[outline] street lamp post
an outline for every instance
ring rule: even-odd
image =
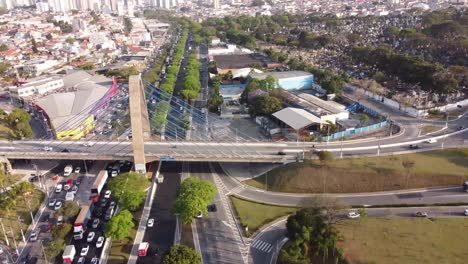
[[[43,244],[43,242],[44,241],[40,240],[41,246],[43,253],[44,259],[46,264],[48,264],[48,262],[47,258]]]
[[[22,230],[21,224],[23,223],[21,218],[19,217],[21,216],[17,216],[18,220],[20,224],[20,229],[24,244],[25,242],[26,244],[26,241],[23,229]]]

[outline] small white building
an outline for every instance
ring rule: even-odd
[[[56,60],[36,60],[34,61],[30,61],[24,64],[22,67],[23,72],[33,77],[38,76],[47,71],[52,69],[60,63]]]
[[[28,82],[19,86],[15,86],[9,87],[9,93],[11,98],[14,103],[21,103],[22,99],[28,97],[35,95],[42,95],[64,87],[64,83],[62,78],[58,76],[54,76],[52,77],[40,77],[32,79]]]

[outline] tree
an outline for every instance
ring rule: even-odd
[[[22,109],[16,109],[12,111],[8,117],[8,122],[10,126],[11,127],[15,127],[17,123],[29,123],[29,122],[31,119],[31,117],[29,113]]]
[[[358,214],[359,213],[361,218],[364,218],[368,216],[368,213],[366,209],[364,208],[359,208],[358,210]]]
[[[334,159],[332,152],[324,150],[322,151],[317,152],[317,155],[320,161],[324,166],[328,166]]]
[[[0,47],[0,51],[5,51],[9,49],[8,45],[4,44],[1,44]]]
[[[410,170],[414,167],[415,163],[415,161],[409,159],[406,159],[402,160],[402,165],[406,171],[406,188],[409,188],[409,182]]]
[[[367,114],[363,114],[361,117],[361,121],[363,125],[364,124],[369,121],[369,116]]]
[[[86,62],[88,63],[85,63],[79,66],[80,69],[83,70],[91,70],[95,69],[95,65],[92,63]]]
[[[53,37],[51,33],[47,33],[45,37],[46,37],[47,40],[51,40]]]
[[[117,214],[113,217],[111,219],[105,226],[105,230],[104,232],[106,237],[110,237],[114,240],[119,241],[129,236],[132,229],[135,226],[132,215],[129,210],[123,210]]]
[[[72,230],[72,228],[71,224],[66,223],[61,225],[56,225],[52,227],[52,232],[51,232],[54,239],[64,239],[67,234]]]
[[[56,257],[62,252],[66,245],[64,240],[62,239],[54,239],[54,240],[48,243],[44,249],[47,259],[51,259]]]
[[[207,181],[203,181],[198,178],[190,177],[182,182],[177,192],[177,197],[174,204],[173,211],[175,214],[179,214],[184,224],[190,224],[195,216],[198,215],[200,210],[201,210],[203,214],[207,214],[207,209],[208,203],[212,201],[216,192],[216,187],[211,182]]]
[[[198,253],[198,252],[191,248],[184,245],[176,245],[171,247],[169,251],[164,257],[162,263],[165,264],[202,264],[201,257]]]
[[[75,38],[71,37],[67,37],[65,40],[65,42],[69,44],[73,44],[76,40]]]
[[[108,189],[111,190],[115,198],[120,201],[120,206],[131,211],[136,211],[144,201],[146,196],[145,190],[149,187],[150,183],[146,178],[137,173],[133,172],[130,172],[121,174],[110,182],[108,185]]]
[[[31,39],[32,49],[33,53],[38,53],[37,44],[34,38]]]
[[[131,19],[129,17],[125,17],[124,20],[124,25],[125,31],[127,34],[131,32],[133,28],[133,25]]]
[[[250,109],[250,113],[255,116],[262,115],[269,115],[282,109],[282,104],[280,100],[274,97],[266,95],[262,95],[258,97],[257,98],[254,104]]]
[[[9,63],[1,62],[0,65],[0,74],[3,74],[9,70],[10,66],[10,64]]]
[[[72,218],[76,216],[79,212],[80,208],[76,202],[69,201],[65,201],[60,209],[55,212],[55,217],[58,218],[58,216],[62,216],[66,219]]]

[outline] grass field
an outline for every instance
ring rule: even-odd
[[[298,208],[290,207],[286,207],[267,205],[248,201],[231,196],[231,199],[234,205],[237,215],[244,226],[248,226],[249,231],[248,234],[252,234],[256,231],[262,226],[274,220],[283,216],[288,215],[298,210]]]
[[[428,125],[426,126],[422,126],[421,129],[421,135],[426,135],[426,134],[435,132],[440,130],[444,127],[442,126],[436,126]]]
[[[468,232],[468,221],[462,218],[456,219],[438,219],[432,220],[426,219],[404,218],[365,218],[357,221],[346,220],[338,223],[337,227],[345,240],[339,244],[344,251],[346,257],[350,263],[368,263],[391,264],[395,263],[404,264],[427,263],[447,264],[468,263],[468,248],[466,240],[466,235]]]
[[[29,208],[24,198],[20,196],[16,201],[14,209],[9,212],[6,210],[0,210],[0,216],[5,227],[9,228],[11,227],[15,235],[15,239],[22,240],[20,227],[25,231],[31,223],[31,216]],[[32,195],[26,197],[26,200],[29,201],[32,212],[34,216],[45,197],[45,194],[38,190],[36,190],[30,194]],[[11,238],[11,232],[8,232],[7,235],[10,240]],[[4,236],[0,236],[0,240],[4,240]]]
[[[463,149],[452,149],[394,156],[368,157],[345,159],[337,159],[333,161],[326,167],[321,165],[319,160],[311,160],[300,163],[291,163],[273,170],[257,178],[245,181],[244,183],[264,189],[267,182],[268,190],[281,192],[312,193],[343,193],[366,192],[428,187],[456,185],[461,185],[463,181],[468,179],[468,148]],[[415,165],[407,171],[403,166],[403,161],[413,161]]]

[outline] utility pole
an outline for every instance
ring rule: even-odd
[[[447,111],[446,112],[446,119],[445,128],[449,127],[448,126],[448,121],[449,115]]]
[[[21,216],[17,216],[18,220],[20,224],[20,229],[24,244],[25,242],[26,244],[26,241],[24,233],[22,227],[21,228],[22,221],[20,217]]]
[[[377,154],[379,157],[380,153],[380,137],[378,137],[378,145]]]
[[[340,159],[344,158],[343,157],[343,136],[341,137],[340,146]]]
[[[4,219],[0,218],[0,224],[2,228],[3,233],[5,238],[6,244],[8,246],[10,246],[10,244],[6,234],[5,229],[3,224],[3,220]]]
[[[15,237],[11,223],[10,221],[10,230],[14,244],[17,255],[19,256],[19,254],[18,247],[16,242]]]

